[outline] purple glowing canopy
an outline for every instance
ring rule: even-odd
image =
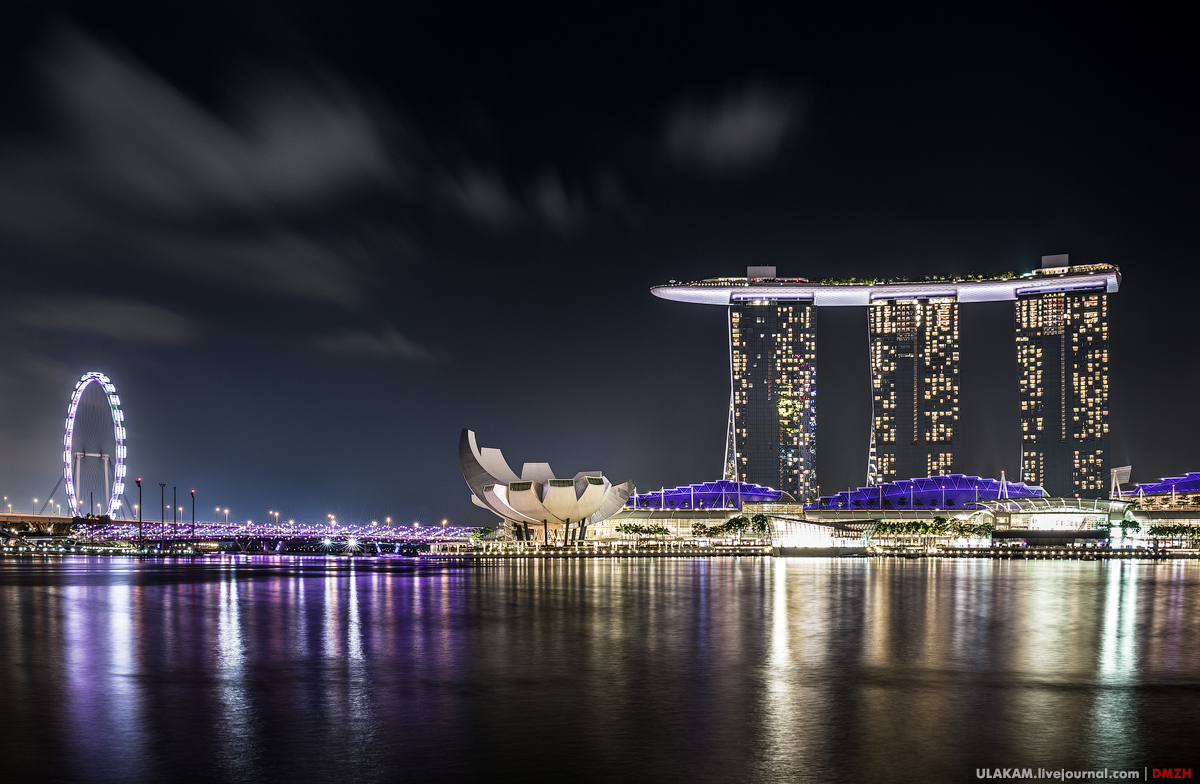
[[[833,496],[821,496],[817,503],[807,504],[805,508],[856,510],[854,509],[914,510],[980,508],[978,502],[1006,497],[1011,498],[1041,497],[1045,495],[1043,488],[1010,481],[957,474],[894,481],[870,487],[860,487],[852,491],[843,491]]]
[[[740,509],[742,503],[773,503],[793,500],[782,491],[751,483],[726,480],[718,480],[644,493],[630,497],[625,508],[670,509]]]
[[[1139,483],[1133,491],[1123,491],[1121,495],[1135,495],[1139,493],[1152,494],[1165,494],[1173,492],[1179,493],[1184,492],[1191,493],[1200,492],[1200,472],[1189,472],[1185,476],[1177,477],[1165,477],[1160,482]]]

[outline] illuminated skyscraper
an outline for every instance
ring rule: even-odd
[[[959,306],[954,296],[923,299],[885,299],[873,301],[868,309],[873,405],[872,438],[875,452],[874,475],[867,478],[872,483],[951,473],[955,469],[959,437]]]
[[[731,303],[729,310],[732,385],[729,433],[726,450],[726,477],[781,489],[801,501],[816,496],[815,455],[816,420],[815,409],[816,310],[811,301],[761,299]]]
[[[1049,495],[1069,497],[1103,497],[1108,490],[1109,436],[1108,409],[1108,321],[1106,288],[1096,287],[1019,294],[1016,306],[1016,344],[1020,375],[1020,403],[1022,450],[1022,482],[1043,486]],[[1066,257],[1046,257],[1042,274],[1060,274],[1068,270]]]

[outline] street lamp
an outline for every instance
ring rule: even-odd
[[[165,535],[165,483],[160,483],[160,550],[164,544],[163,539]]]
[[[226,518],[225,523],[228,524],[228,520],[229,512],[230,512],[229,508],[226,508],[223,510]]]

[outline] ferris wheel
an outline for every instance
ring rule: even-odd
[[[120,507],[124,489],[126,447],[124,417],[115,387],[106,375],[93,371],[84,374],[76,385],[68,410],[63,454],[65,487],[71,516],[79,517],[89,514],[113,517]]]

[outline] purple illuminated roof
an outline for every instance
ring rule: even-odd
[[[1138,483],[1135,490],[1129,491],[1123,491],[1121,495],[1134,495],[1139,493],[1152,494],[1161,494],[1175,492],[1200,492],[1200,472],[1189,472],[1185,476],[1177,477],[1165,477],[1160,482]]]
[[[1045,496],[1044,489],[1016,482],[956,474],[949,475],[901,480],[839,493],[833,496],[822,496],[817,503],[808,504],[805,508],[822,509],[880,509],[907,510],[979,508],[977,502],[1005,497],[1012,498],[1028,498]]]
[[[719,480],[688,485],[630,496],[625,508],[669,509],[689,509],[740,508],[742,503],[775,503],[781,500],[792,501],[782,491],[752,483]]]

